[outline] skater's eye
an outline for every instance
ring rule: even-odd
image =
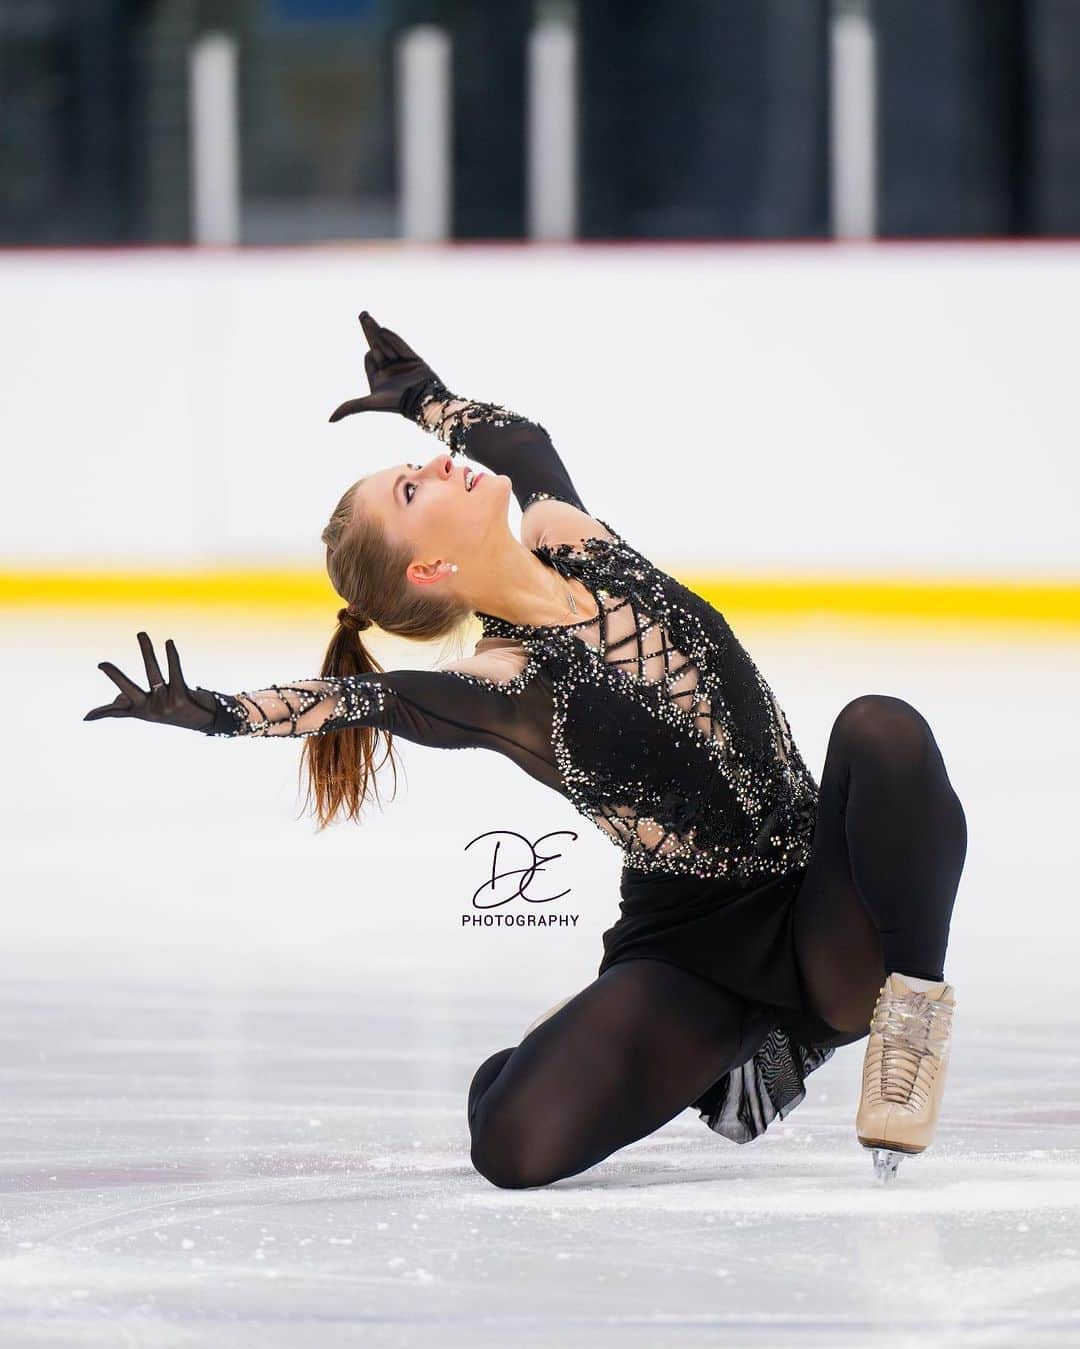
[[[402,490],[407,504],[411,502],[412,498],[409,494],[408,489],[411,485],[413,488],[413,495],[415,495],[416,485],[407,482],[405,486]],[[409,463],[405,467],[419,472],[423,466],[415,464]],[[396,494],[398,484],[400,483],[404,475],[399,475],[394,484],[394,490]]]
[[[406,483],[404,490],[407,505],[413,499],[409,494],[409,488],[413,487],[413,497],[415,494],[416,488],[416,484]],[[407,467],[419,471],[423,466],[409,463]]]

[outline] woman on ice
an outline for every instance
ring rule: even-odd
[[[805,1078],[841,1046],[868,1037],[855,1128],[882,1181],[932,1142],[943,1096],[956,997],[943,971],[953,904],[967,849],[966,821],[931,728],[915,707],[891,694],[864,694],[843,707],[832,726],[819,787],[800,755],[781,706],[720,612],[654,564],[585,506],[544,428],[502,408],[457,397],[403,340],[364,312],[369,395],[341,404],[330,421],[364,411],[397,412],[436,436],[449,448],[422,465],[396,464],[360,479],[344,493],[322,535],[329,578],[344,602],[319,675],[236,695],[186,685],[173,641],[166,641],[167,681],[146,632],[139,632],[148,692],[108,661],[99,665],[121,692],[83,718],[133,717],[219,736],[299,736],[320,827],[340,815],[354,820],[372,788],[380,735],[391,762],[393,736],[444,748],[481,747],[499,752],[570,801],[622,850],[620,918],[605,934],[596,980],[536,1019],[517,1044],[490,1055],[472,1076],[467,1107],[473,1165],[497,1187],[535,1187],[582,1172],[693,1106],[712,1130],[740,1144],[751,1141],[805,1099]],[[484,633],[471,655],[433,670],[382,670],[360,636],[369,625],[421,642],[450,635],[476,615]],[[507,523],[511,491],[522,509],[520,540]],[[460,454],[491,471],[461,468]]]

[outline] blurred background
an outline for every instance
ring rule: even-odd
[[[833,235],[1034,237],[1073,234],[1080,223],[1080,12],[1071,0],[674,0],[659,6],[636,0],[9,0],[0,10],[3,123],[0,240],[22,244],[184,243],[201,240],[260,244],[360,238],[823,239]]]
[[[377,1335],[380,1316],[401,1322],[380,1344],[458,1315],[462,1342],[505,1344],[531,1306],[542,1329],[570,1317],[550,1342],[626,1343],[603,1278],[625,1276],[636,1242],[646,1254],[620,1288],[648,1321],[655,1312],[715,1345],[718,1276],[740,1345],[764,1306],[837,1344],[925,1332],[953,1316],[1016,1343],[1016,1317],[1042,1328],[1041,1344],[1075,1338],[1076,1249],[1057,1250],[1054,1225],[1077,1211],[1075,954],[1080,887],[1070,851],[1079,803],[1080,464],[1074,316],[1080,310],[1080,4],[1076,0],[5,0],[0,4],[0,693],[8,713],[1,789],[3,891],[8,898],[0,947],[6,1325],[34,1327],[20,1343],[109,1343],[118,1317],[134,1344],[296,1343],[295,1318]],[[579,1252],[526,1281],[498,1262],[510,1227],[468,1166],[463,1094],[476,1066],[538,1014],[591,980],[618,911],[618,851],[558,797],[496,755],[397,745],[406,774],[359,825],[317,833],[303,812],[297,742],[201,738],[125,719],[82,722],[117,688],[95,667],[108,659],[146,686],[135,633],[176,640],[189,683],[231,692],[318,674],[339,604],[323,571],[323,524],[344,489],[359,475],[444,448],[399,417],[326,418],[343,399],[366,391],[357,314],[366,307],[410,341],[456,393],[497,402],[544,424],[574,477],[586,507],[723,611],[785,709],[810,770],[819,778],[833,720],[847,701],[870,691],[905,697],[927,716],[969,826],[945,973],[958,990],[955,1088],[946,1096],[940,1166],[913,1177],[902,1252],[858,1187],[870,1175],[851,1130],[862,1044],[840,1051],[817,1075],[793,1125],[772,1128],[733,1246],[653,1221],[665,1204],[723,1206],[696,1181],[732,1167],[733,1154],[689,1115],[583,1185]],[[545,933],[462,925],[482,876],[470,840],[500,828],[578,835],[561,860],[562,907],[576,922]],[[433,665],[450,654],[370,633],[384,668]],[[473,1220],[469,1286],[444,1256]],[[792,1232],[782,1289],[759,1272],[776,1268],[775,1232]],[[846,1230],[858,1278],[821,1233]],[[446,1221],[445,1247],[423,1235],[427,1209]],[[1052,1341],[1054,1309],[1072,1299],[1073,1322]],[[554,1229],[533,1230],[526,1270]]]

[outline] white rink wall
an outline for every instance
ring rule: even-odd
[[[341,399],[366,390],[357,312],[365,307],[408,339],[456,392],[506,405],[546,425],[589,506],[665,567],[691,566],[761,575],[813,572],[1068,580],[1080,573],[1073,316],[1080,302],[1080,245],[672,246],[409,246],[389,243],[266,251],[5,252],[0,258],[5,320],[0,338],[6,489],[0,497],[1,568],[259,565],[322,566],[318,535],[341,491],[357,476],[393,462],[426,460],[441,447],[399,418],[371,413],[331,427],[326,417]]]

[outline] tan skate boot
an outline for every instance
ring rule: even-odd
[[[872,1018],[863,1067],[862,1094],[855,1121],[860,1145],[873,1149],[876,1180],[885,1183],[895,1176],[901,1156],[921,1153],[933,1140],[943,1092],[950,1047],[955,998],[953,987],[944,981],[924,991],[912,989],[900,973],[890,973],[881,989]]]

